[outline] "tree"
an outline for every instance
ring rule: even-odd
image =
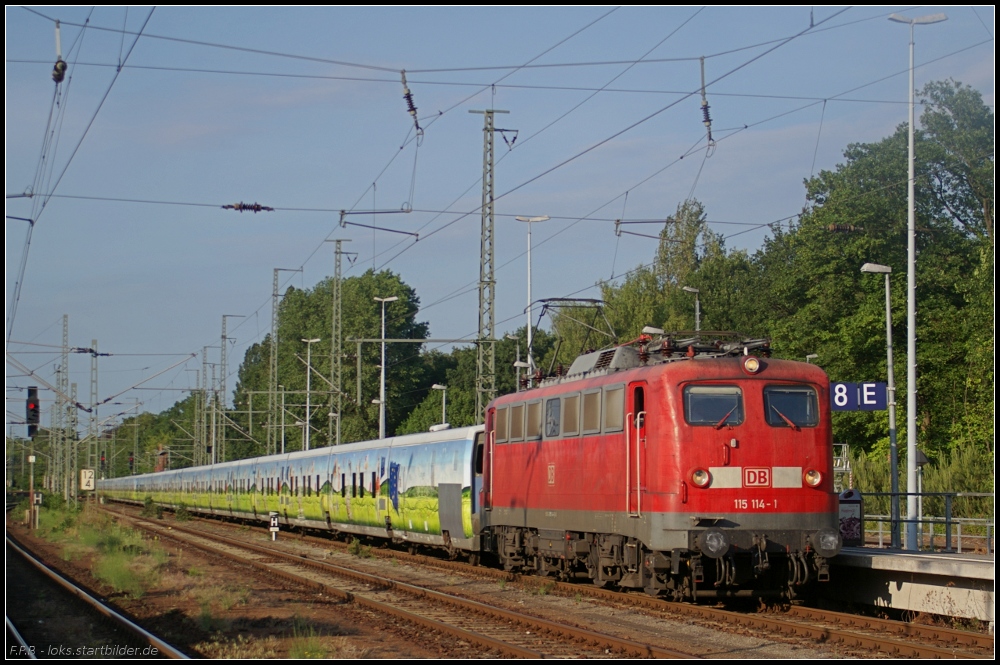
[[[426,339],[429,326],[416,320],[419,302],[414,290],[389,271],[375,272],[370,270],[363,275],[342,281],[342,412],[340,416],[341,441],[356,441],[377,437],[379,408],[370,402],[379,396],[381,345],[377,342],[355,343],[352,339],[381,339],[381,304],[373,298],[399,297],[398,301],[386,303],[386,339]],[[318,447],[333,443],[336,424],[335,391],[330,381],[332,365],[332,279],[325,279],[309,290],[289,289],[280,303],[278,313],[278,385],[283,386],[286,402],[286,423],[305,422],[306,349],[302,339],[321,339],[312,345],[311,414],[307,417],[311,428],[311,447]],[[386,347],[386,431],[392,433],[419,401],[413,396],[423,389],[429,369],[421,357],[418,344],[388,343]],[[252,396],[255,413],[266,413],[270,355],[270,336],[248,350],[240,368],[234,403],[248,404]],[[298,449],[302,438],[300,429],[286,440],[286,449]],[[266,434],[261,428],[262,418],[258,417],[253,434],[257,441],[266,440]],[[358,349],[361,353],[361,397],[358,401]],[[237,420],[249,427],[247,414],[238,414]],[[272,426],[280,426],[280,417],[275,416]]]

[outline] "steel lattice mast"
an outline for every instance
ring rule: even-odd
[[[479,328],[477,342],[477,387],[476,424],[483,422],[484,407],[495,397],[496,389],[494,304],[495,300],[494,258],[494,194],[493,181],[494,159],[494,113],[508,113],[508,111],[491,109],[483,111],[470,110],[470,113],[484,114],[483,182],[481,237],[481,257],[479,291]]]

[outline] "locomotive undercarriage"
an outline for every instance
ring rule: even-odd
[[[759,598],[772,597],[795,598],[810,583],[829,579],[828,560],[811,551],[791,551],[776,546],[765,538],[758,538],[754,546],[744,549],[733,547],[719,557],[709,557],[696,549],[678,548],[667,551],[651,551],[638,539],[623,535],[541,530],[507,526],[494,528],[490,545],[505,570],[556,577],[561,580],[589,579],[597,586],[640,589],[651,595],[684,601],[713,598]]]

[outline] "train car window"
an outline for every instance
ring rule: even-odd
[[[509,407],[510,416],[509,441],[522,441],[524,438],[524,404],[516,404]]]
[[[372,472],[371,476],[372,482],[372,492],[373,496],[377,496],[378,492],[377,483],[377,477],[375,472]]]
[[[604,392],[603,432],[609,432],[622,431],[624,424],[624,399],[625,389],[623,385],[618,387],[606,388]]]
[[[579,423],[580,411],[580,394],[575,394],[563,398],[563,436],[570,436],[578,435],[580,431]]]
[[[342,498],[346,497],[346,474],[341,473],[341,496]]]
[[[815,427],[819,424],[818,409],[818,402],[815,390],[807,386],[795,386],[781,385],[779,386],[765,386],[764,391],[764,400],[767,424],[774,427]]]
[[[497,407],[496,409],[494,422],[496,435],[495,442],[499,443],[506,442],[508,437],[507,418],[507,407]]]
[[[588,434],[599,433],[601,428],[601,394],[600,389],[592,392],[587,392],[583,394],[583,414],[582,421],[584,434]]]
[[[686,422],[691,425],[707,426],[740,425],[744,419],[744,412],[742,392],[738,386],[701,385],[688,385],[683,390],[685,418]]]
[[[526,420],[525,439],[529,440],[541,438],[542,432],[542,406],[540,401],[535,401],[526,405]]]
[[[560,398],[554,398],[546,401],[545,412],[545,434],[546,438],[557,438],[560,434]]]
[[[357,475],[356,473],[352,473],[352,497],[356,497],[357,495]]]

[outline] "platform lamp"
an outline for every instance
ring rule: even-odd
[[[896,426],[894,369],[893,364],[892,331],[890,287],[891,267],[873,263],[865,263],[861,268],[861,273],[884,274],[885,278],[885,307],[887,359],[887,401],[889,421],[891,487],[891,546],[898,549],[901,545],[900,528],[899,481],[897,432]]]
[[[683,286],[682,290],[695,294],[695,333],[700,332],[700,290],[696,288],[688,286]]]
[[[440,384],[434,384],[430,387],[434,390],[438,390],[442,392],[442,412],[441,423],[444,424],[446,423],[446,404],[447,386]]]

